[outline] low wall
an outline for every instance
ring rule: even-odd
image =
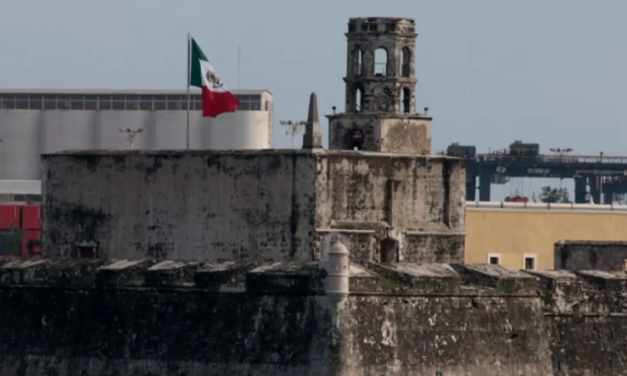
[[[620,301],[627,287],[625,274],[601,272],[575,273],[560,271],[526,273],[493,265],[409,264],[350,266],[350,294],[343,306],[333,305],[324,292],[324,274],[315,263],[278,263],[267,265],[162,261],[44,260],[2,259],[0,270],[0,375],[153,375],[205,375],[244,376],[287,375],[395,376],[426,375],[461,376],[626,375],[625,313]]]
[[[554,256],[555,262],[554,269],[575,270],[580,270],[591,269],[607,271],[625,271],[627,264],[627,242],[623,241],[561,241],[554,244]]]

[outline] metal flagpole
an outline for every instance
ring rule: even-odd
[[[187,55],[187,103],[186,126],[186,150],[190,150],[190,104],[191,100],[190,91],[191,69],[191,33],[188,32],[187,37],[187,48],[188,52]]]

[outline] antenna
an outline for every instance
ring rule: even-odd
[[[294,140],[297,134],[303,134],[304,128],[307,123],[306,121],[285,121],[281,120],[280,124],[285,127],[285,135],[291,135],[291,148],[294,149]]]
[[[135,138],[138,134],[143,132],[143,129],[140,128],[136,129],[132,129],[126,128],[128,129],[121,129],[120,127],[119,131],[124,134],[126,134],[125,139],[129,142],[131,151],[132,150],[134,150],[134,140]]]
[[[238,85],[238,89],[241,89],[241,49],[239,45],[238,47],[238,51],[237,70],[237,75]]]

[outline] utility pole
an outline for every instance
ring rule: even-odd
[[[302,134],[307,123],[306,121],[293,121],[280,121],[280,124],[285,127],[285,135],[291,135],[291,148],[294,149],[294,141],[297,134]]]
[[[125,140],[129,142],[131,151],[132,150],[134,150],[134,142],[135,138],[138,134],[143,132],[143,129],[139,128],[140,129],[132,129],[126,128],[128,129],[121,129],[120,127],[119,131],[124,134],[125,134]]]

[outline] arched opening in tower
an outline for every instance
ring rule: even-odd
[[[387,76],[388,56],[388,52],[385,48],[381,47],[377,49],[376,48],[374,58],[375,56],[375,62],[374,66],[375,70],[375,76]]]
[[[363,109],[363,105],[364,99],[363,91],[361,87],[357,87],[355,91],[355,96],[354,100],[355,106],[355,111],[360,113]]]
[[[410,107],[411,93],[409,88],[405,87],[401,89],[401,96],[402,112],[407,113],[411,112],[410,111]]]
[[[410,75],[410,67],[411,53],[408,47],[403,47],[401,51],[401,75],[404,77],[409,77]]]
[[[354,52],[353,58],[354,66],[354,75],[358,76],[362,75],[363,69],[363,51],[360,49],[356,49]]]

